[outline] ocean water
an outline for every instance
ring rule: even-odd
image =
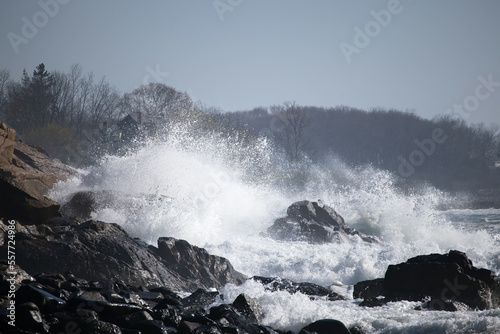
[[[104,205],[91,215],[96,219],[120,224],[132,235],[154,245],[159,237],[168,236],[186,240],[195,245],[206,248],[210,253],[228,258],[236,269],[249,276],[255,275],[281,277],[300,282],[311,282],[327,286],[348,297],[346,301],[311,300],[305,295],[265,291],[261,285],[251,281],[240,286],[228,285],[220,291],[225,299],[217,302],[231,302],[242,291],[259,300],[265,312],[264,324],[279,329],[297,330],[314,321],[325,318],[339,319],[348,326],[361,325],[370,333],[500,333],[500,310],[459,312],[423,311],[414,310],[421,303],[399,302],[376,308],[359,307],[360,300],[352,300],[353,283],[383,276],[388,265],[403,262],[416,255],[447,252],[453,249],[465,252],[477,267],[500,271],[500,210],[442,210],[443,204],[458,200],[427,185],[409,192],[399,190],[392,175],[371,167],[350,168],[334,157],[326,158],[321,164],[305,163],[299,166],[289,165],[264,137],[244,143],[235,138],[192,131],[189,126],[179,126],[172,129],[162,138],[140,144],[124,156],[107,156],[100,165],[81,170],[80,176],[56,185],[50,196],[61,203],[67,202],[77,190],[112,191],[118,200]],[[296,201],[305,199],[314,201],[319,200],[335,209],[349,225],[364,233],[377,236],[382,242],[369,245],[356,238],[341,244],[312,245],[304,242],[285,242],[272,240],[265,233],[275,219],[284,216],[289,205]]]

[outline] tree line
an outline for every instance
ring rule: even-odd
[[[393,172],[406,184],[417,184],[428,182],[440,188],[448,190],[465,190],[500,187],[500,168],[495,168],[495,161],[500,161],[500,133],[497,125],[469,124],[464,120],[450,115],[438,116],[431,120],[422,118],[413,113],[394,110],[375,109],[368,111],[342,106],[328,108],[309,106],[301,106],[288,102],[280,106],[260,107],[247,111],[231,112],[226,117],[232,118],[234,122],[245,126],[255,133],[266,134],[272,138],[283,148],[291,162],[306,159],[324,163],[327,157],[333,154],[352,166],[370,165]]]
[[[213,133],[249,147],[258,137],[267,137],[273,141],[276,148],[282,151],[292,165],[308,161],[327,163],[329,155],[336,155],[352,166],[369,165],[391,171],[407,184],[429,182],[437,187],[452,190],[500,187],[500,168],[495,168],[495,161],[500,160],[500,139],[498,127],[481,124],[469,124],[461,118],[445,115],[429,120],[409,112],[394,110],[375,109],[368,111],[342,106],[328,108],[311,106],[301,106],[291,102],[245,111],[226,112],[194,102],[189,95],[161,83],[146,83],[123,95],[103,78],[96,80],[92,73],[84,73],[81,65],[73,65],[69,72],[48,71],[43,63],[36,67],[31,75],[25,70],[19,82],[12,80],[8,71],[0,69],[0,119],[16,129],[24,141],[42,146],[52,155],[68,163],[68,150],[84,150],[76,153],[87,156],[109,153],[115,154],[124,144],[123,128],[116,129],[117,125],[131,126],[132,138],[136,135],[136,125],[141,124],[141,136],[157,136],[178,122],[189,123],[193,132]],[[89,141],[89,133],[94,134],[98,134]],[[129,114],[129,123],[123,121]]]
[[[131,92],[122,94],[104,78],[96,79],[92,72],[84,73],[83,68],[77,64],[73,65],[67,73],[56,71],[48,71],[42,62],[36,67],[31,75],[24,69],[20,81],[13,80],[8,70],[0,70],[0,119],[16,130],[21,138],[29,143],[40,145],[55,157],[66,160],[72,155],[86,155],[91,151],[97,151],[105,147],[109,149],[109,144],[101,141],[105,139],[114,140],[117,145],[122,133],[109,134],[111,127],[128,115],[133,115],[136,122],[143,119],[159,128],[168,121],[168,116],[180,110],[194,110],[194,104],[186,93],[180,92],[169,86],[159,83],[142,84]]]

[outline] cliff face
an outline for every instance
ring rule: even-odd
[[[42,148],[30,145],[16,139],[16,131],[10,128],[4,123],[0,123],[0,218],[15,219],[25,224],[43,224],[59,210],[59,204],[45,196],[48,191],[56,182],[64,180],[76,173],[73,169],[63,164],[59,160],[50,158]]]

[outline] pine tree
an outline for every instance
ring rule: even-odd
[[[54,113],[54,97],[52,91],[52,87],[54,83],[53,76],[45,69],[45,65],[41,62],[35,69],[29,85],[29,91],[28,102],[31,106],[34,114],[35,127],[40,128],[52,122]]]

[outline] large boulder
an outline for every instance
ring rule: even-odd
[[[179,273],[184,278],[196,283],[198,287],[211,288],[213,287],[218,288],[228,283],[242,284],[246,280],[246,276],[236,271],[228,260],[222,257],[211,255],[204,249],[190,244],[184,240],[180,240],[170,237],[163,237],[158,239],[158,249],[157,253],[168,265],[172,269]]]
[[[357,236],[366,242],[377,242],[376,238],[372,236],[367,236],[357,231],[346,224],[343,218],[329,206],[305,200],[294,203],[288,207],[286,217],[277,219],[274,223],[267,231],[272,238],[285,241],[306,241],[310,243],[317,244],[332,242],[345,242],[349,240],[349,236]]]
[[[359,282],[354,287],[354,298],[365,298],[361,306],[380,306],[387,302],[404,300],[413,301],[428,301],[426,305],[432,309],[453,311],[466,308],[479,309],[483,310],[500,307],[500,278],[491,270],[474,267],[471,260],[462,252],[453,250],[446,254],[434,254],[417,256],[397,265],[389,265],[384,278],[368,281]]]
[[[385,296],[388,301],[402,300],[419,301],[427,297],[431,298],[429,306],[440,310],[445,303],[451,301],[461,302],[474,309],[488,309],[500,307],[500,280],[491,270],[475,268],[464,252],[453,250],[446,254],[434,254],[417,256],[397,265],[389,265],[385,275],[384,284]]]
[[[17,224],[16,247],[16,262],[30,274],[70,271],[77,276],[90,280],[103,281],[117,280],[132,285],[162,285],[174,290],[193,291],[199,288],[221,287],[227,283],[241,283],[245,277],[234,269],[227,259],[208,254],[204,249],[192,246],[185,241],[180,241],[170,238],[161,238],[159,242],[160,249],[146,244],[129,236],[119,225],[90,220],[84,223],[69,222],[62,218],[53,218],[45,225],[25,225]]]
[[[16,135],[15,131],[7,127],[4,123],[0,123],[0,217],[17,220],[24,224],[42,224],[59,211],[59,204],[45,196],[54,184],[59,181],[65,180],[70,176],[76,174],[74,170],[63,164],[59,160],[50,158],[40,147],[32,146],[15,139]]]

